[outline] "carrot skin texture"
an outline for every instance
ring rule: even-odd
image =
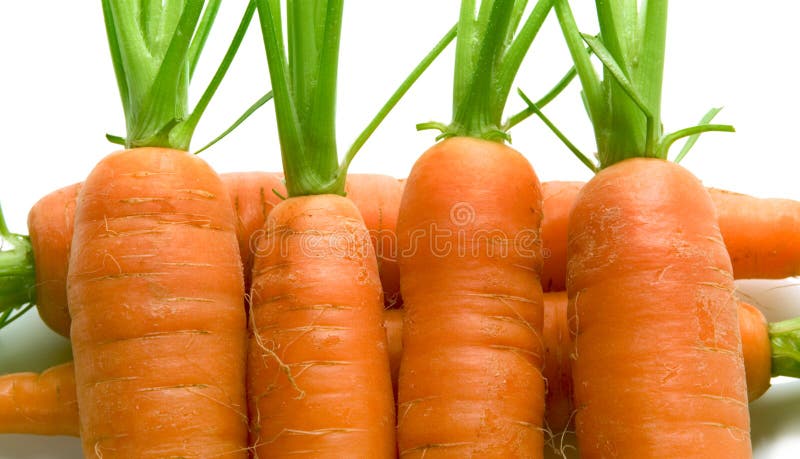
[[[723,190],[709,189],[710,195],[718,210],[720,227],[731,257],[734,275],[736,279],[759,278],[772,278],[776,279],[800,275],[800,202],[784,199],[763,199]]]
[[[77,183],[52,192],[37,202],[31,209],[28,216],[29,235],[35,258],[37,292],[37,309],[43,322],[57,333],[65,337],[69,337],[70,320],[67,302],[67,290],[66,285],[69,254],[73,235],[73,223],[77,199],[82,183]]]
[[[143,148],[114,153],[101,160],[84,183],[77,205],[68,279],[68,294],[82,441],[86,457],[247,457],[247,423],[244,389],[246,331],[242,271],[234,225],[233,208],[218,176],[202,160],[188,153],[169,149]]]
[[[403,328],[403,348],[398,385],[398,444],[402,458],[477,457],[541,457],[544,439],[541,430],[544,407],[544,385],[540,371],[543,351],[541,342],[542,300],[539,276],[542,261],[539,234],[541,219],[541,188],[533,169],[524,157],[506,145],[469,138],[453,137],[436,144],[418,159],[407,181],[398,219],[401,288],[406,312]]]
[[[573,377],[576,407],[576,432],[582,457],[704,457],[724,451],[728,458],[751,457],[746,383],[735,305],[730,260],[724,246],[710,197],[697,179],[680,166],[661,160],[639,158],[626,160],[602,170],[583,188],[573,209],[569,225],[567,281],[571,319],[576,325]]]
[[[19,373],[0,376],[0,433],[12,433],[46,435],[61,435],[78,436],[78,415],[73,364],[69,362],[48,369],[41,373]]]
[[[277,205],[268,216],[263,239],[258,243],[254,267],[250,319],[251,334],[248,361],[248,395],[252,444],[258,457],[357,457],[386,458],[395,456],[394,412],[386,338],[382,323],[382,296],[376,262],[367,230],[354,203],[340,196],[318,195],[291,198]]]

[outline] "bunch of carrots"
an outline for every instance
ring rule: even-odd
[[[698,125],[665,134],[660,114],[668,1],[596,1],[599,36],[581,33],[567,0],[462,0],[456,23],[406,77],[342,156],[337,149],[336,101],[343,0],[249,0],[225,55],[197,103],[190,108],[188,88],[222,1],[102,1],[103,15],[126,123],[126,135],[106,137],[125,148],[102,158],[84,181],[49,193],[30,209],[27,236],[10,232],[0,211],[0,330],[35,307],[45,325],[71,341],[74,360],[41,372],[0,375],[0,433],[80,436],[85,458],[223,457],[542,457],[549,448],[563,454],[565,433],[574,432],[581,457],[751,457],[749,403],[768,391],[771,376],[800,377],[800,318],[769,324],[758,308],[735,298],[734,279],[800,276],[800,201],[758,198],[706,187],[679,163],[703,132],[734,130],[711,121],[719,110],[711,110]],[[270,100],[275,109],[283,171],[218,174],[190,149],[194,131],[233,62],[253,20],[261,29],[271,89],[201,152],[232,131]],[[425,70],[455,40],[451,122],[430,121],[416,128],[438,130],[437,142],[418,158],[407,179],[347,172],[358,151]],[[516,76],[544,21],[556,17],[575,65],[555,87],[535,102],[519,90],[526,109],[505,118],[506,107]],[[510,147],[510,129],[532,115],[538,117],[595,176],[588,182],[540,182],[526,155]],[[582,153],[542,111],[577,77],[595,136],[597,161]],[[688,139],[673,162],[667,157],[674,141]]]

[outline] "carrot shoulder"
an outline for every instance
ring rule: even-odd
[[[469,138],[452,137],[431,148],[416,163],[407,182],[398,220],[401,286],[406,312],[402,339],[404,348],[399,374],[398,415],[399,450],[402,457],[526,457],[542,454],[543,437],[540,429],[544,408],[544,385],[540,370],[542,359],[542,299],[539,278],[541,259],[538,235],[541,219],[541,188],[529,162],[511,148],[498,143]],[[459,174],[452,174],[451,165],[459,164]]]
[[[577,410],[576,427],[581,453],[591,458],[614,454],[624,457],[687,457],[725,451],[729,458],[751,456],[746,384],[735,305],[730,261],[717,226],[713,204],[698,180],[681,167],[663,160],[634,158],[622,161],[601,171],[582,189],[571,215],[569,230],[568,293],[577,329],[573,377]]]
[[[364,223],[352,202],[343,197],[331,195],[314,195],[291,198],[281,203],[269,214],[264,238],[258,243],[253,276],[248,386],[252,446],[258,455],[271,457],[302,452],[311,456],[335,456],[345,451],[353,457],[392,457],[395,451],[393,403],[385,332],[381,325],[382,299],[376,261]]]
[[[245,324],[242,271],[235,234],[232,206],[219,178],[202,160],[186,152],[156,148],[141,148],[114,153],[102,160],[90,174],[79,194],[69,266],[68,295],[82,441],[87,457],[172,457],[207,456],[247,457],[247,418],[244,397]]]

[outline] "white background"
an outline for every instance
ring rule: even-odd
[[[706,134],[683,163],[708,185],[757,195],[800,199],[800,190],[795,182],[800,159],[797,139],[800,92],[797,86],[796,20],[800,15],[800,4],[789,1],[746,2],[725,0],[681,1],[671,3],[662,115],[666,132],[694,124],[712,106],[725,106],[717,121],[736,125],[737,134]],[[11,230],[25,233],[26,212],[38,198],[59,187],[84,179],[96,161],[116,148],[105,140],[104,133],[124,134],[124,122],[105,36],[99,1],[66,2],[52,0],[3,2],[0,23],[0,197]],[[457,0],[357,0],[346,4],[340,66],[338,128],[340,148],[343,152],[408,72],[458,18]],[[435,132],[415,132],[416,122],[450,120],[453,52],[451,47],[419,81],[357,156],[350,171],[406,176],[416,158],[434,141]],[[195,135],[194,147],[199,147],[222,130],[269,87],[259,29],[252,27],[239,56]],[[221,172],[243,170],[278,170],[280,162],[273,107],[270,103],[229,137],[202,156]],[[754,408],[754,433],[758,457],[788,457],[799,445],[800,417],[789,406],[800,403],[800,384],[784,384]],[[33,369],[68,358],[64,342],[42,330],[33,314],[0,338],[0,372]],[[513,146],[528,156],[542,180],[590,178],[589,172],[537,121],[532,119],[512,130]],[[535,42],[516,83],[534,98],[549,89],[570,66],[569,56],[552,15]],[[246,2],[227,0],[222,7],[192,88],[196,99],[222,56]],[[574,85],[545,111],[585,152],[593,152],[593,137]],[[66,457],[66,449],[54,449],[55,443],[26,437],[0,435],[0,457]],[[749,284],[746,291],[757,296],[773,320],[788,316],[800,293],[791,286],[774,291],[773,284]],[[583,31],[597,32],[589,1],[572,2]],[[507,114],[523,107],[512,93]]]

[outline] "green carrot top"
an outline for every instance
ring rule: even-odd
[[[207,6],[205,0],[102,0],[106,31],[127,126],[125,138],[108,136],[112,142],[124,145],[128,148],[151,146],[188,150],[194,130],[234,57],[255,10],[253,2],[248,5],[240,26],[216,74],[193,110],[189,110],[188,93],[189,85],[222,0],[209,0]]]
[[[507,130],[517,122],[514,118],[503,124],[502,117],[511,87],[522,61],[553,5],[553,0],[539,0],[534,6],[522,28],[516,33],[524,16],[527,0],[482,0],[476,8],[476,0],[463,0],[459,15],[453,92],[453,119],[449,125],[437,122],[421,123],[417,129],[437,129],[441,131],[440,138],[456,136],[466,136],[501,142],[509,140]]]
[[[584,103],[594,128],[599,164],[596,165],[576,149],[572,150],[586,165],[595,170],[612,165],[627,158],[646,157],[666,159],[670,146],[679,138],[690,137],[675,160],[679,162],[693,145],[700,133],[711,131],[734,131],[731,126],[709,124],[720,109],[713,109],[706,114],[698,125],[664,135],[661,119],[661,101],[667,21],[667,0],[647,0],[640,7],[637,0],[596,0],[596,8],[600,29],[599,37],[580,33],[567,0],[555,0],[555,10],[576,68],[583,90]],[[603,64],[603,79],[596,73],[585,45]]]
[[[422,73],[456,35],[454,29],[449,32],[408,76],[352,145],[340,163],[337,151],[335,121],[338,62],[344,0],[286,0],[286,33],[288,48],[284,42],[281,0],[256,0],[265,47],[274,99],[286,186],[289,197],[319,194],[344,194],[344,186],[347,170],[354,156],[393,107]]]
[[[9,232],[1,208],[0,210],[0,329],[11,323],[32,307],[35,299],[35,279],[33,253],[29,237]]]

